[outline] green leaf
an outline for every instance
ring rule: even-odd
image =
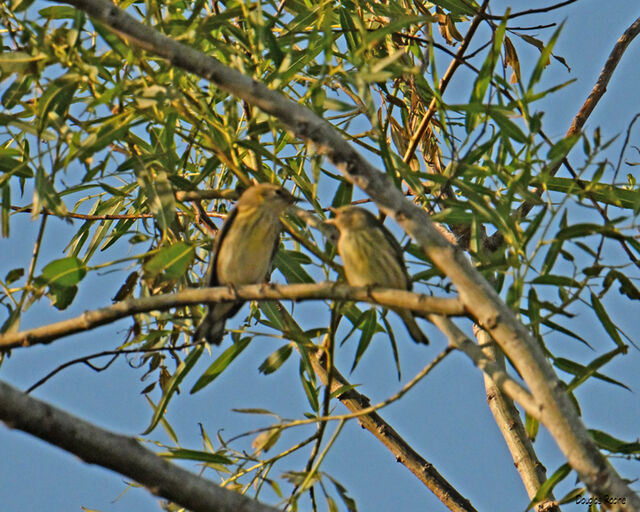
[[[190,352],[184,361],[181,361],[174,373],[166,384],[164,393],[154,412],[154,414],[149,425],[141,435],[147,435],[155,428],[162,417],[163,417],[170,400],[178,389],[180,384],[194,366],[204,351],[204,345],[199,345]]]
[[[333,198],[331,205],[332,207],[337,208],[351,203],[352,199],[353,191],[353,185],[345,180],[340,180],[339,185]]]
[[[229,465],[233,463],[233,461],[227,457],[218,453],[212,453],[194,450],[179,448],[169,448],[169,452],[159,452],[158,455],[164,458],[169,459],[194,460],[210,464],[216,464]]]
[[[32,219],[36,218],[41,214],[41,210],[44,208],[56,215],[63,217],[69,212],[54,187],[53,183],[42,167],[39,166],[36,173],[36,180],[33,198]]]
[[[291,344],[286,344],[279,348],[265,359],[259,367],[260,372],[266,375],[274,372],[281,367],[284,362],[288,359],[292,352],[292,348]]]
[[[20,74],[33,73],[35,70],[35,64],[40,61],[44,60],[48,58],[45,53],[38,53],[35,55],[31,55],[25,52],[19,51],[13,51],[9,52],[4,52],[0,53],[0,70],[4,76],[6,74],[16,73]]]
[[[500,59],[500,54],[503,44],[508,16],[500,24],[493,34],[493,44],[477,76],[470,96],[469,103],[480,105],[482,104],[487,90],[493,76],[493,71]],[[477,126],[479,118],[478,113],[473,113],[468,110],[466,120],[466,129],[469,133]]]
[[[215,380],[229,365],[248,345],[251,340],[251,337],[245,337],[231,346],[222,353],[207,369],[200,377],[191,389],[190,394],[195,393],[203,388]]]
[[[46,284],[61,287],[70,287],[75,285],[86,276],[87,269],[81,260],[75,257],[68,257],[52,261],[44,267],[40,277]]]
[[[587,346],[592,349],[593,348],[586,340],[575,333],[560,325],[546,318],[547,319],[542,319],[542,324],[557,332],[559,332],[580,341]]]
[[[562,358],[558,358],[554,359],[554,366],[575,376],[566,388],[570,393],[592,376],[603,381],[622,387],[630,391],[630,388],[622,383],[600,373],[597,370],[606,364],[617,355],[626,351],[619,348],[598,357],[587,366]]]
[[[349,512],[357,512],[357,508],[355,500],[348,496],[348,492],[346,488],[338,481],[329,475],[327,476],[331,481],[334,485],[337,491],[344,504]]]
[[[591,303],[602,325],[611,338],[616,344],[617,346],[626,350],[626,346],[622,340],[616,326],[611,320],[602,303],[596,295],[592,291],[591,296]]]
[[[152,278],[162,274],[165,279],[175,279],[184,275],[192,263],[195,257],[195,247],[184,242],[178,242],[172,245],[163,247],[150,259],[143,264],[146,278]]]
[[[535,441],[537,437],[539,430],[540,425],[539,421],[528,414],[525,414],[525,431],[528,437],[531,441]]]
[[[640,454],[640,442],[626,442],[618,439],[605,432],[593,429],[590,429],[589,432],[599,448],[607,450],[613,453],[632,454]]]
[[[559,467],[539,488],[526,509],[528,511],[537,503],[547,498],[548,495],[553,492],[554,487],[568,476],[572,470],[571,466],[567,463]]]
[[[6,274],[5,279],[5,283],[8,285],[16,281],[21,278],[24,274],[25,273],[24,268],[16,268],[11,270]]]
[[[389,323],[385,313],[382,315],[382,320],[385,326],[386,331],[390,342],[395,363],[398,381],[401,381],[402,377],[401,372],[401,366],[399,358],[399,355],[396,338],[392,327]]]
[[[61,118],[68,109],[79,83],[75,80],[72,81],[62,78],[51,83],[49,86],[39,98],[37,103],[38,123],[38,132],[41,133],[50,124],[49,113],[54,112]]]
[[[574,279],[568,276],[555,275],[551,274],[545,274],[537,277],[531,282],[535,284],[552,285],[557,286],[580,287],[580,283]]]
[[[559,36],[564,25],[564,21],[554,33],[547,45],[541,48],[541,54],[532,72],[528,86],[528,91],[531,93],[534,87],[540,80],[544,69],[549,63],[553,48]],[[534,41],[540,42],[535,40],[529,36],[529,37],[523,39],[539,47]]]
[[[316,281],[306,272],[301,263],[309,264],[312,261],[305,255],[297,251],[289,251],[281,250],[276,253],[274,260],[275,265],[284,276],[286,279],[287,283],[293,284],[298,283],[312,283]]]
[[[352,12],[343,7],[339,7],[338,10],[341,28],[342,28],[344,37],[348,48],[351,53],[356,53],[360,48],[360,39],[358,31],[351,17],[353,14]]]
[[[308,401],[312,409],[317,414],[319,410],[319,405],[318,390],[311,381],[304,376],[301,371],[301,376],[300,380],[304,390]]]
[[[51,300],[53,305],[59,310],[64,310],[73,302],[78,290],[77,286],[62,286],[50,285],[47,294]]]
[[[564,496],[561,499],[557,500],[559,505],[571,503],[575,504],[577,499],[583,495],[584,495],[586,489],[583,487],[579,487],[571,490]]]
[[[377,314],[375,309],[369,309],[364,313],[358,326],[361,330],[361,334],[356,352],[352,366],[350,371],[353,372],[369,345],[374,334],[375,334],[378,327],[377,320]]]
[[[557,162],[565,158],[571,150],[582,135],[579,133],[568,136],[562,139],[551,147],[547,154],[547,160],[553,162]]]
[[[4,238],[8,238],[10,235],[10,224],[11,202],[11,187],[7,185],[2,188],[2,201],[0,217],[1,231],[1,236]]]
[[[602,183],[594,183],[590,181],[582,180],[578,180],[571,178],[546,177],[542,180],[536,178],[532,179],[531,185],[539,187],[543,185],[546,189],[563,193],[577,195],[580,197],[586,196],[591,197],[597,201],[623,208],[630,209],[636,211],[640,206],[640,194],[637,190],[633,190]]]
[[[33,77],[27,74],[26,76],[18,77],[5,91],[2,96],[1,102],[4,107],[9,110],[15,107],[25,95],[29,94],[32,86]]]
[[[472,0],[467,2],[468,1],[456,0],[435,0],[433,3],[449,11],[453,14],[460,15],[465,15],[470,16],[474,15],[479,7],[477,3]]]
[[[136,171],[138,182],[144,189],[146,193],[148,207],[153,214],[159,228],[163,231],[170,227],[174,220],[176,215],[176,204],[172,186],[168,178],[168,174],[164,171],[160,171],[153,173],[147,168],[138,168]]]

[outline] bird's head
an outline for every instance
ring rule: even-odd
[[[349,205],[338,208],[332,208],[331,210],[335,215],[334,217],[326,221],[329,224],[336,226],[340,232],[357,230],[375,227],[377,226],[378,222],[374,214],[363,208]]]
[[[252,186],[243,192],[239,199],[237,204],[239,208],[265,208],[271,210],[280,214],[289,206],[298,201],[298,199],[294,197],[286,190],[276,185],[265,183]]]

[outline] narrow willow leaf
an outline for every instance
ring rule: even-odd
[[[535,39],[529,36],[523,37],[523,39],[539,48],[541,52],[541,54],[533,70],[527,87],[529,91],[532,91],[534,87],[541,79],[543,70],[549,63],[553,48],[559,36],[564,25],[564,21],[554,33],[548,43],[541,48],[542,43]]]
[[[199,378],[191,389],[190,394],[195,393],[214,381],[247,346],[252,339],[248,337],[245,337],[225,350],[207,369]]]
[[[296,251],[278,251],[275,256],[274,260],[274,264],[283,275],[289,284],[302,283],[312,283],[316,281],[309,275],[296,258]]]
[[[54,214],[63,217],[69,212],[55,189],[51,180],[42,167],[38,167],[36,174],[36,180],[33,198],[32,219],[38,218],[43,208],[48,210]]]
[[[284,364],[291,354],[293,350],[291,344],[286,344],[281,347],[267,357],[259,367],[260,372],[266,375],[274,372],[280,368]]]
[[[605,432],[593,429],[590,429],[589,432],[599,448],[607,450],[613,453],[634,454],[640,454],[640,442],[626,442],[616,438]]]
[[[147,168],[137,169],[136,175],[140,186],[143,187],[146,193],[148,207],[153,214],[156,221],[160,229],[164,231],[173,224],[176,214],[176,209],[175,198],[171,184],[168,178],[168,174],[163,171],[153,173]]]
[[[350,371],[353,372],[369,345],[378,327],[376,310],[372,308],[364,312],[362,320],[358,327],[361,329],[361,334],[352,366]]]
[[[218,464],[229,465],[233,463],[233,461],[227,457],[218,453],[212,453],[181,448],[169,448],[169,452],[159,452],[158,455],[164,458],[169,459],[194,460],[211,464]]]
[[[568,276],[557,275],[549,274],[545,274],[547,275],[542,275],[535,278],[531,283],[538,284],[573,287],[577,288],[581,286],[579,282],[572,278]]]
[[[152,278],[162,274],[165,279],[175,279],[185,274],[195,257],[195,247],[184,242],[178,242],[172,245],[164,247],[157,252],[154,256],[143,264],[146,277]]]
[[[543,500],[552,492],[556,485],[566,478],[571,473],[572,469],[569,464],[563,464],[539,487],[538,491],[534,496],[525,511],[531,510],[536,503]]]
[[[591,296],[591,303],[600,322],[613,341],[615,342],[617,346],[626,349],[626,346],[619,335],[617,327],[610,318],[604,306],[597,296],[592,291]]]
[[[194,366],[204,351],[204,345],[200,345],[189,352],[185,360],[181,362],[165,386],[165,391],[160,401],[157,406],[153,416],[149,425],[141,435],[147,435],[156,427],[160,419],[162,418],[171,399],[177,390],[180,384]]]

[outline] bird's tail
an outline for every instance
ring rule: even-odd
[[[220,345],[223,339],[226,320],[226,318],[216,318],[210,311],[203,319],[195,331],[193,339],[197,341],[204,339],[210,344],[216,345]]]
[[[225,331],[226,320],[235,314],[240,308],[243,303],[220,303],[209,307],[205,316],[197,328],[194,334],[194,341],[198,341],[204,339],[210,344],[217,345],[221,344]]]

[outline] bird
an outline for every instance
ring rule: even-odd
[[[280,216],[286,208],[295,203],[297,199],[284,189],[272,184],[257,184],[245,190],[238,200],[235,207],[228,216],[215,240],[209,265],[208,278],[208,286],[212,287],[226,285],[230,286],[268,282],[272,268],[272,262],[278,247],[282,228]],[[223,339],[226,320],[236,314],[243,305],[242,301],[226,303],[220,303],[209,305],[206,314],[194,333],[194,339],[198,341],[205,339],[209,344],[219,345]]]
[[[336,216],[325,221],[339,230],[337,249],[343,263],[344,271],[348,283],[353,286],[377,286],[409,290],[413,287],[405,265],[402,248],[394,237],[372,212],[360,207],[349,205],[332,210]],[[392,309],[400,316],[413,340],[417,343],[428,344],[428,339],[417,324],[413,314],[410,310]]]

